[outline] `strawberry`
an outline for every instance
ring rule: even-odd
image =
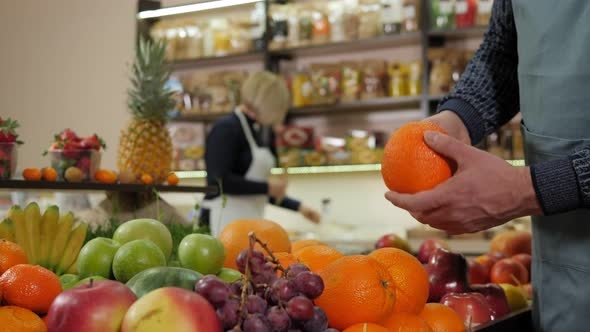
[[[71,141],[76,142],[80,142],[81,140],[80,136],[79,138],[76,133],[70,129],[65,129],[59,135],[59,139],[62,141],[69,142]]]
[[[15,143],[20,144],[23,142],[17,141],[18,136],[16,130],[19,126],[18,121],[8,118],[5,120],[0,119],[0,143]]]
[[[102,148],[101,147],[106,149],[106,145],[104,142],[98,135],[95,134],[86,138],[85,138],[81,141],[81,145],[82,149],[94,149],[94,150],[98,151]]]
[[[72,159],[76,159],[79,157],[79,153],[81,148],[80,144],[75,142],[70,141],[70,142],[65,143],[62,148],[62,154],[65,158]]]
[[[83,156],[83,157],[79,159],[76,165],[77,168],[81,169],[83,173],[89,173],[91,164],[91,159],[87,156]]]

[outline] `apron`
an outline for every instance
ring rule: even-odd
[[[590,52],[590,0],[512,0],[518,38],[520,103],[523,119],[522,129],[525,141],[525,152],[527,164],[533,164],[548,160],[565,157],[579,148],[590,145],[590,62],[587,57]],[[548,332],[559,331],[575,332],[590,331],[587,319],[590,308],[590,210],[579,209],[574,211],[551,216],[533,217],[533,251],[532,280],[534,288],[533,318],[536,331]]]
[[[210,222],[211,232],[213,236],[219,236],[224,227],[235,220],[247,218],[260,219],[263,217],[268,198],[267,194],[251,195],[226,195],[225,207],[223,207],[223,198],[220,196],[214,199],[204,201],[202,205],[210,210],[209,218]],[[259,147],[256,142],[248,124],[246,117],[242,112],[236,110],[235,113],[239,119],[243,131],[246,137],[252,156],[252,161],[244,177],[246,180],[267,182],[271,169],[276,166],[276,160],[270,149],[266,147]]]

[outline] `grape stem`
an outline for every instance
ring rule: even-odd
[[[259,244],[266,252],[269,256],[269,260],[272,264],[276,266],[276,269],[280,271],[284,274],[285,272],[285,268],[281,265],[279,261],[270,249],[266,243],[257,238],[253,231],[249,233],[250,240],[251,244],[254,240],[254,242]]]
[[[246,303],[248,293],[248,289],[251,285],[251,279],[250,262],[253,250],[254,250],[255,240],[253,240],[253,232],[249,232],[249,248],[246,261],[245,271],[243,279],[243,283],[241,295],[240,309],[239,310],[240,314],[240,318],[236,327],[238,331],[242,331],[241,327],[244,321],[247,316]]]

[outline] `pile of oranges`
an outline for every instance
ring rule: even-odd
[[[58,277],[52,272],[42,267],[28,264],[24,250],[16,244],[5,240],[0,240],[0,296],[2,300],[0,308],[0,325],[3,332],[46,332],[47,328],[42,318],[47,312],[52,302],[62,290]]]
[[[316,240],[304,240],[289,242],[287,232],[275,222],[260,220],[239,220],[225,227],[220,237],[226,249],[226,266],[231,267],[236,255],[248,246],[246,234],[252,231],[260,239],[268,245],[283,268],[295,263],[303,263],[323,278],[324,290],[321,296],[315,300],[315,304],[323,309],[327,316],[330,326],[345,332],[462,332],[466,330],[462,319],[453,309],[437,303],[427,304],[429,292],[428,274],[417,258],[403,250],[392,248],[377,249],[368,255],[345,256],[337,250]]]

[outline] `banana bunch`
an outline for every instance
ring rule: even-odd
[[[67,273],[75,273],[76,260],[85,240],[88,226],[85,222],[75,222],[74,215],[70,212],[60,216],[59,208],[55,206],[49,206],[42,215],[38,204],[31,203],[23,210],[18,206],[14,206],[9,210],[8,217],[0,223],[0,238],[15,242],[21,246],[26,253],[29,264],[40,265],[60,275]]]

